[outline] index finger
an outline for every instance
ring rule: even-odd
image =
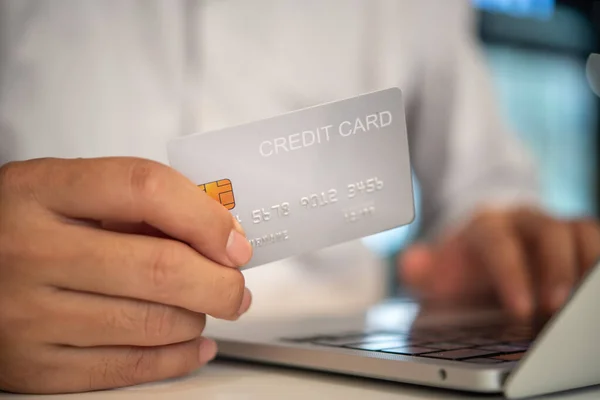
[[[236,226],[232,215],[224,207],[207,195],[192,182],[174,169],[156,162],[139,158],[112,157],[91,159],[49,159],[32,161],[38,165],[30,179],[35,179],[35,197],[46,207],[55,212],[71,218],[132,223],[145,223],[180,241],[185,242],[208,258],[220,264],[232,266],[245,264],[251,256],[251,246],[239,232],[241,228]],[[226,246],[233,243],[242,251],[229,253],[246,254],[242,257],[228,256]]]
[[[522,246],[518,235],[510,221],[500,214],[487,214],[475,221],[473,229],[469,230],[469,244],[476,258],[480,260],[491,276],[497,289],[501,302],[518,317],[527,318],[531,316],[534,308],[531,281],[526,254]]]

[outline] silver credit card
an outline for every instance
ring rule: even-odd
[[[182,137],[168,142],[168,155],[171,166],[185,175],[226,208],[239,220],[254,248],[252,259],[245,269],[374,234],[411,223],[414,217],[414,202],[411,170],[402,92],[397,88],[391,88],[224,129]]]

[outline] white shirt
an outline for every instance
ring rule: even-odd
[[[412,162],[422,190],[421,214],[424,232],[429,235],[463,220],[479,205],[491,202],[528,202],[537,200],[536,177],[528,155],[504,123],[494,95],[491,80],[474,35],[474,26],[468,0],[110,0],[1,0],[0,5],[0,165],[11,160],[45,157],[93,157],[113,155],[141,156],[166,163],[165,143],[172,137],[228,126],[392,86],[401,87],[406,97]],[[307,298],[330,298],[330,304],[362,304],[376,300],[382,294],[383,266],[357,242],[321,252],[307,264],[302,257],[247,271],[248,286],[255,292],[255,306],[265,309],[282,295],[287,299],[286,309],[311,309],[301,303]],[[325,300],[315,308],[325,308]]]

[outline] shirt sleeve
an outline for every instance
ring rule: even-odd
[[[443,31],[431,36],[432,40],[425,47],[420,70],[419,89],[407,111],[412,163],[421,188],[421,233],[424,238],[433,238],[443,231],[463,222],[479,208],[485,206],[541,205],[540,187],[534,158],[524,143],[508,124],[495,92],[491,74],[473,29],[472,11],[466,6],[449,11]]]

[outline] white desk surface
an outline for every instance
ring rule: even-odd
[[[67,395],[41,396],[0,394],[0,399],[29,400],[51,399],[80,400],[157,400],[177,399],[181,400],[294,399],[341,399],[350,400],[355,399],[384,400],[391,399],[404,400],[445,399],[488,400],[501,399],[501,396],[467,394],[442,390],[429,389],[415,386],[361,379],[356,379],[349,377],[239,363],[216,361],[192,375],[176,380],[150,384],[119,390]],[[543,397],[544,400],[593,400],[600,399],[600,388],[568,392],[564,394]]]

